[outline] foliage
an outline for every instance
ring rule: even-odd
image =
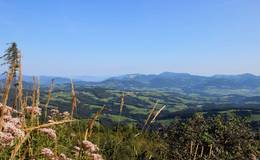
[[[13,73],[14,77],[16,76],[16,72],[18,69],[20,62],[20,52],[18,48],[17,49],[17,44],[14,42],[10,44],[10,47],[6,50],[4,55],[0,57],[0,58],[4,60],[4,64],[3,62],[2,65],[8,65],[9,69],[9,71]]]
[[[203,159],[243,159],[250,156],[252,154],[256,155],[259,154],[260,145],[259,138],[250,129],[244,120],[238,118],[234,116],[225,116],[219,115],[212,117],[204,118],[203,114],[197,113],[194,117],[187,120],[186,121],[176,120],[171,124],[168,130],[167,140],[169,145],[169,150],[168,154],[171,159],[188,159],[192,158]]]

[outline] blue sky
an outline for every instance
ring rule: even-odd
[[[20,1],[16,0],[0,0],[0,52],[4,51],[7,42],[16,41],[23,54],[23,64],[25,74],[36,75],[57,75],[61,76],[76,75],[115,75],[129,73],[157,73],[165,71],[184,72],[203,75],[222,74],[235,74],[248,72],[260,75],[260,0],[254,0],[43,0],[39,1],[31,0]]]

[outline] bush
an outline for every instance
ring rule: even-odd
[[[257,150],[259,150],[259,136],[257,140],[256,134],[252,132],[244,120],[238,118],[233,116],[227,117],[220,115],[214,117],[204,118],[203,114],[199,113],[194,116],[194,117],[187,120],[186,121],[176,120],[172,123],[168,129],[167,136],[166,138],[169,146],[168,158],[173,159],[192,159],[190,158],[199,159],[244,159],[252,155],[257,155]]]

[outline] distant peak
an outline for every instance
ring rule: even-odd
[[[168,72],[163,72],[158,75],[191,75],[188,73],[182,73]]]
[[[238,74],[234,75],[236,74],[233,75],[229,74],[231,75],[225,74],[214,75],[213,77],[217,78],[221,78],[236,77],[256,77],[256,75],[249,73],[244,73],[242,74]]]
[[[256,76],[256,75],[249,73],[245,73],[243,74],[239,75],[241,76]]]

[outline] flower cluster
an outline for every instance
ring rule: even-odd
[[[27,106],[25,109],[27,113],[37,115],[41,115],[41,108],[37,107]]]
[[[57,109],[54,108],[50,110],[50,116],[49,114],[48,118],[50,122],[48,123],[56,122],[54,121],[61,120],[67,120],[71,118],[70,115],[70,113],[66,111],[65,112],[61,112]]]
[[[49,122],[47,123],[54,123],[55,121],[51,119],[47,121]]]
[[[59,115],[59,110],[57,109],[51,109],[50,112],[51,116],[55,116]]]
[[[17,113],[19,112],[11,107],[7,106],[6,107],[5,114],[10,115],[8,114]],[[0,108],[4,107],[3,106],[1,102],[0,104]]]
[[[70,119],[70,113],[66,111],[62,113],[63,119]]]
[[[50,128],[42,128],[38,130],[41,132],[47,134],[48,137],[53,140],[56,140],[57,136],[56,135],[56,131]]]
[[[71,160],[69,157],[68,159],[66,155],[62,153],[58,156],[55,155],[51,149],[47,148],[43,148],[41,151],[41,154],[46,158],[50,160]]]
[[[92,153],[95,153],[99,151],[99,148],[96,146],[98,145],[96,145],[91,142],[87,140],[84,140],[82,143],[82,147],[84,150],[84,151]]]
[[[64,154],[62,152],[59,156],[59,160],[72,160],[70,158],[66,158],[68,157]]]
[[[45,157],[49,159],[55,158],[53,157],[55,156],[51,149],[47,148],[43,148],[41,151],[41,154]]]
[[[2,129],[2,131],[0,131],[0,148],[5,147],[12,146],[14,142],[16,139],[24,137],[25,135],[24,130],[23,132],[20,118],[18,118],[12,117],[12,113],[16,110],[14,110],[10,107],[7,106],[3,116]],[[2,106],[4,105],[0,104],[0,108],[4,107]]]
[[[81,145],[82,145],[82,151],[83,149],[84,153],[88,154],[86,155],[93,160],[104,160],[100,154],[98,154],[99,148],[96,146],[98,145],[96,145],[91,142],[87,140],[84,140]],[[80,152],[80,147],[76,146],[75,145],[74,150],[77,152],[75,153],[79,152],[78,153]]]
[[[2,147],[11,146],[12,145],[15,138],[11,133],[1,132],[0,133],[0,141],[1,145],[0,149]]]

